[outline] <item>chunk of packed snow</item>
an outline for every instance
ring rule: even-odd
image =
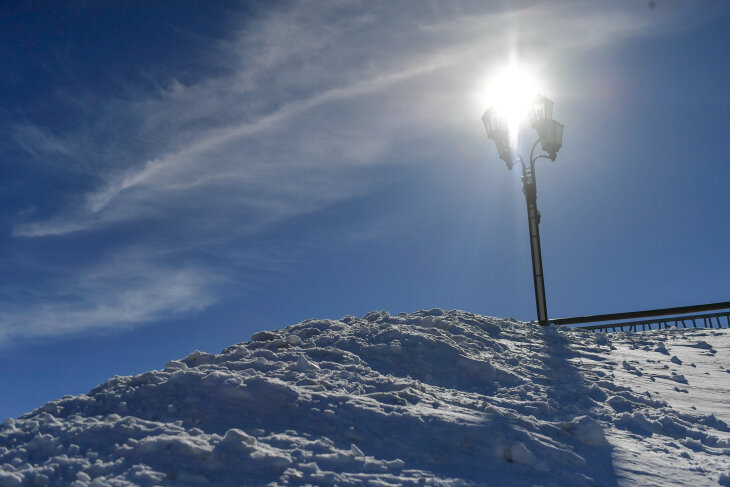
[[[567,423],[563,423],[562,427],[568,431],[583,443],[589,445],[606,445],[607,443],[603,429],[599,422],[592,418],[587,416],[581,416]]]

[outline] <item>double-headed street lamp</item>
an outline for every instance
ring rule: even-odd
[[[537,132],[539,137],[532,147],[528,166],[518,152],[518,136],[515,132],[518,128],[519,121],[509,119],[507,114],[495,107],[489,108],[482,117],[488,137],[494,141],[501,159],[505,161],[509,170],[520,161],[522,169],[523,192],[526,198],[531,248],[534,283],[538,321],[541,326],[548,324],[539,230],[539,226],[541,215],[537,208],[537,194],[534,163],[538,158],[548,158],[554,161],[562,143],[563,125],[552,119],[553,102],[542,95],[537,95],[528,109],[527,115],[532,126]],[[546,154],[535,154],[538,143]]]

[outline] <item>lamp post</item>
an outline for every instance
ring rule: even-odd
[[[510,137],[510,128],[516,124],[511,122],[495,108],[487,109],[482,118],[488,137],[494,141],[501,159],[506,163],[509,170],[519,162],[522,167],[523,192],[526,199],[533,269],[534,287],[538,321],[539,325],[547,325],[548,323],[539,229],[541,215],[537,208],[537,193],[535,173],[535,161],[540,158],[547,158],[554,161],[562,143],[563,125],[552,119],[553,102],[542,95],[537,95],[529,108],[528,117],[532,127],[536,130],[539,137],[532,147],[528,166],[518,152],[516,137]],[[535,154],[538,143],[546,154]]]

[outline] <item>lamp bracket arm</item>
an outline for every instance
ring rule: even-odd
[[[542,154],[535,157],[531,161],[534,165],[534,163],[537,159],[544,158],[551,160],[553,160],[550,156],[543,154]]]
[[[530,154],[530,161],[532,165],[536,159],[535,157],[534,159],[534,152],[537,147],[537,146],[540,141],[540,139],[538,138],[533,145]]]
[[[518,153],[513,159],[511,163],[508,163],[508,168],[511,170],[519,161],[524,169],[525,163],[521,155]]]

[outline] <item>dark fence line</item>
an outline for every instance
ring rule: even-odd
[[[549,321],[556,325],[581,325],[574,328],[598,331],[647,331],[665,328],[730,328],[730,301],[716,303],[639,311],[554,319]],[[726,310],[716,313],[688,315],[692,313],[716,310]],[[634,318],[660,317],[662,318],[635,320]],[[596,322],[604,322],[596,325],[585,325],[585,323],[594,323]],[[620,322],[608,323],[616,320],[629,320]]]
[[[615,323],[607,323],[594,325],[576,326],[570,328],[576,329],[607,332],[628,331],[638,332],[639,331],[649,331],[658,329],[677,328],[730,328],[730,311],[725,312],[696,315],[623,322]]]
[[[714,303],[707,304],[659,309],[618,313],[605,314],[553,319],[548,321],[556,325],[564,325],[586,323],[605,321],[614,321],[627,319],[677,315],[709,311],[730,309],[730,301]]]

